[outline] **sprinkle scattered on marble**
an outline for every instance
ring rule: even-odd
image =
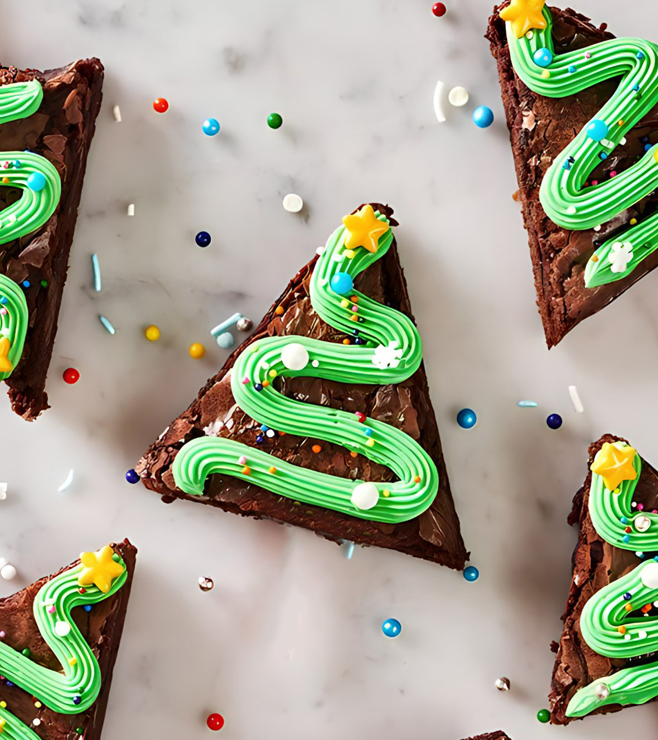
[[[102,284],[100,268],[98,257],[96,253],[94,253],[91,258],[92,264],[93,276],[93,280],[94,290],[97,292],[101,292],[102,288]]]

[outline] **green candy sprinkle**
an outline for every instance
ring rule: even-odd
[[[550,719],[550,713],[548,709],[542,709],[538,711],[537,716],[538,721],[542,723],[548,723]]]
[[[268,117],[267,122],[268,126],[272,129],[277,129],[281,127],[283,122],[283,119],[281,115],[277,113],[271,113]]]

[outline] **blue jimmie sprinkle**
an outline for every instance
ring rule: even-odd
[[[112,324],[105,316],[99,315],[99,319],[104,328],[107,330],[109,334],[113,335],[117,332]]]
[[[523,400],[518,402],[518,406],[522,408],[534,408],[538,406],[537,402],[532,401],[528,400]]]
[[[91,258],[92,262],[94,288],[96,292],[101,292],[102,288],[101,276],[99,262],[97,254],[94,253]]]
[[[347,560],[351,560],[354,552],[355,546],[354,542],[348,541],[343,541],[342,545],[345,552],[345,556]]]

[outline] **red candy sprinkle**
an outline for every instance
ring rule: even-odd
[[[447,11],[446,7],[443,3],[439,2],[434,4],[432,10],[433,14],[437,17],[442,17]]]
[[[221,715],[217,713],[213,713],[208,716],[207,721],[207,725],[211,730],[216,731],[221,730],[224,725],[224,719]]]
[[[79,380],[80,376],[79,371],[74,368],[67,368],[63,374],[63,380],[68,384],[75,384]]]
[[[168,110],[169,106],[168,101],[164,98],[158,98],[154,100],[153,105],[154,110],[159,113],[164,113]]]
[[[356,412],[355,416],[356,414],[357,419],[360,423],[364,423],[366,419],[366,415],[361,412]]]

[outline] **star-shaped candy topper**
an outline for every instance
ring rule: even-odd
[[[110,590],[113,580],[122,575],[125,569],[123,565],[113,559],[114,551],[108,544],[97,552],[85,552],[80,554],[80,559],[84,567],[78,579],[79,586],[85,586],[93,584],[97,586],[101,592],[106,593]]]
[[[512,29],[517,38],[521,38],[529,31],[533,29],[545,29],[547,24],[542,12],[547,0],[512,0],[510,4],[500,12],[500,16],[503,20],[511,23]]]
[[[604,443],[601,449],[597,454],[591,466],[591,470],[602,477],[604,484],[608,490],[613,491],[617,489],[622,482],[637,479],[637,472],[634,466],[634,461],[636,454],[636,449],[619,442],[614,443]]]
[[[363,247],[374,254],[378,248],[378,239],[390,229],[389,224],[378,219],[371,205],[367,204],[355,214],[349,215],[342,218],[347,231],[347,235],[345,241],[345,248],[354,250],[358,247]]]

